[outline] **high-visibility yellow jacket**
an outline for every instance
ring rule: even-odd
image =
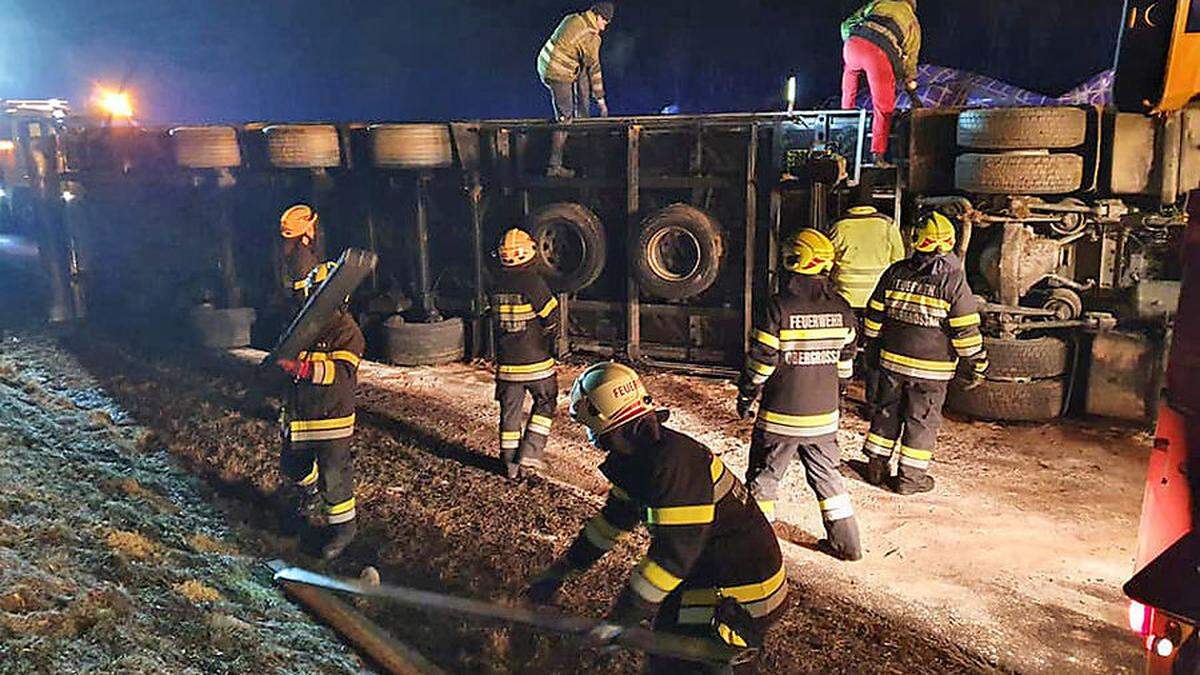
[[[839,292],[854,309],[864,309],[880,278],[888,267],[906,257],[905,247],[898,226],[889,218],[870,206],[860,206],[849,209],[847,216],[834,224],[832,240],[836,251],[836,260],[833,276]]]
[[[841,30],[843,41],[855,36],[866,39],[877,45],[890,57],[898,84],[903,84],[916,78],[922,39],[921,27],[915,11],[916,0],[871,0],[842,23]]]
[[[573,83],[585,72],[589,78],[593,97],[597,100],[605,99],[605,94],[600,57],[600,51],[602,40],[595,15],[591,10],[566,16],[540,51],[537,63],[538,73],[543,82]]]

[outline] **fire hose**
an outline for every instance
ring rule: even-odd
[[[267,564],[274,572],[275,581],[286,586],[296,585],[389,600],[405,606],[441,614],[520,625],[546,632],[582,638],[599,629],[610,637],[611,645],[652,655],[689,661],[724,665],[747,655],[747,650],[726,647],[714,641],[654,631],[640,627],[616,627],[603,620],[570,615],[552,608],[504,605],[394,585],[368,583],[361,580],[331,577],[297,567],[286,567],[280,560]]]

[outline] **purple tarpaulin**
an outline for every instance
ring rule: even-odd
[[[918,68],[918,96],[925,107],[997,107],[1108,104],[1112,102],[1113,70],[1103,71],[1065,94],[1055,97],[1028,91],[986,76],[946,67],[923,64]],[[862,108],[871,109],[869,92],[864,81],[860,90],[858,105]],[[912,107],[907,92],[898,97],[898,108]]]

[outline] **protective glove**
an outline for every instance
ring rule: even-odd
[[[283,359],[276,361],[276,365],[283,371],[292,375],[296,381],[311,379],[313,372],[313,362],[309,361],[291,360]]]
[[[737,415],[740,420],[746,420],[752,417],[751,407],[752,407],[755,399],[754,397],[739,393],[736,404]]]
[[[988,361],[973,361],[965,363],[965,368],[961,368],[956,375],[964,391],[969,391],[978,387],[984,383],[985,379],[985,374],[989,366]]]
[[[524,595],[532,603],[540,605],[551,605],[556,603],[561,586],[571,571],[570,567],[563,561],[559,561],[532,579]]]
[[[599,117],[606,118],[610,116],[609,108],[607,104],[606,99],[597,99],[597,105],[599,112]]]
[[[918,86],[916,81],[913,80],[906,83],[906,90],[909,95],[913,109],[919,109],[924,107],[923,102],[917,92]]]

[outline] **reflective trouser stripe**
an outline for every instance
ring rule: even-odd
[[[833,521],[845,519],[853,516],[854,512],[848,492],[825,499],[820,502],[820,507],[825,521]]]
[[[802,438],[812,438],[837,433],[839,422],[839,412],[835,410],[829,413],[803,416],[782,414],[763,409],[758,416],[756,427],[766,432],[782,436]]]
[[[863,448],[864,454],[880,456],[889,459],[897,443],[897,439],[888,439],[874,433],[869,433]]]
[[[601,550],[608,551],[613,547],[624,533],[624,531],[614,526],[605,519],[603,515],[597,515],[586,524],[584,531],[585,536],[592,545]]]
[[[931,463],[933,451],[913,449],[902,445],[900,463],[903,466],[921,470],[928,470]]]
[[[952,361],[948,362],[932,361],[909,357],[884,350],[881,354],[881,364],[882,368],[898,374],[921,379],[937,381],[948,381],[954,378],[957,363]]]
[[[764,617],[780,607],[787,596],[786,570],[783,567],[768,579],[761,582],[732,587],[687,590],[682,594],[679,615],[679,624],[710,624],[714,615],[714,609],[720,598],[730,597],[737,601],[754,618]]]
[[[522,435],[520,431],[502,431],[500,435],[501,449],[515,449],[519,447]]]
[[[352,497],[347,500],[336,504],[326,504],[327,520],[329,524],[336,524],[348,522],[356,518],[356,502],[355,498]]]
[[[296,420],[289,423],[289,439],[293,442],[308,442],[334,440],[353,436],[356,415],[352,414],[346,417],[316,420]]]
[[[315,484],[319,477],[319,471],[317,462],[314,460],[312,464],[312,468],[309,474],[297,482],[298,485],[302,487],[308,487]]]
[[[682,580],[664,569],[650,558],[646,557],[636,568],[630,579],[630,587],[642,598],[648,602],[654,604],[660,603],[673,591],[678,587]]]
[[[527,429],[529,432],[547,436],[551,433],[553,421],[550,418],[540,415],[535,414],[531,416]]]

